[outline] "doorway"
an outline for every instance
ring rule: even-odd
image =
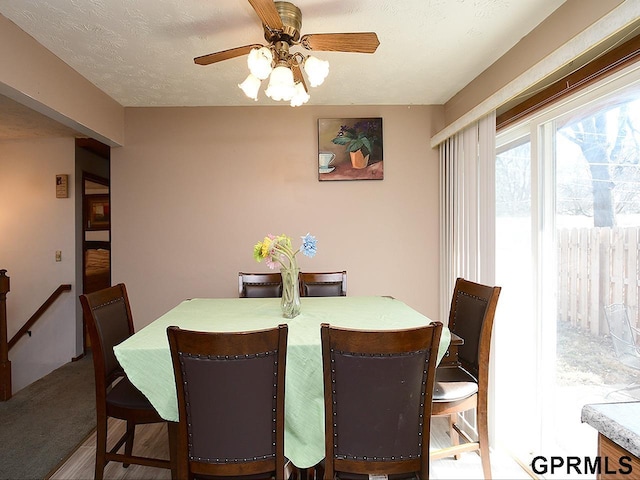
[[[111,282],[110,229],[110,207],[109,180],[86,173],[83,174],[83,293],[91,293],[110,286]]]
[[[110,285],[112,272],[111,263],[112,258],[111,239],[110,162],[111,150],[109,146],[91,138],[75,138],[75,165],[76,243],[76,263],[75,282],[78,295]],[[79,300],[76,304],[76,350],[78,358],[87,353],[88,340],[81,306]]]

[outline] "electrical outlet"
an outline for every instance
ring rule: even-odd
[[[61,262],[62,252],[58,250],[58,251],[55,252],[55,261],[57,262]]]

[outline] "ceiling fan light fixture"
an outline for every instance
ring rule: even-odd
[[[380,44],[376,32],[324,33],[316,33],[301,35],[302,21],[302,11],[291,2],[278,0],[247,0],[262,23],[267,46],[255,43],[195,57],[194,62],[198,65],[208,65],[248,54],[248,66],[251,73],[239,86],[249,98],[256,100],[261,81],[270,78],[265,94],[275,101],[291,101],[291,106],[299,106],[309,101],[309,94],[303,71],[305,72],[311,87],[320,86],[329,74],[329,62],[299,52],[291,53],[289,48],[299,46],[307,50],[319,51],[366,53],[373,54]]]
[[[278,101],[283,100],[288,101],[292,99],[295,93],[295,88],[292,70],[286,65],[280,64],[275,67],[271,73],[269,84],[265,92],[266,95],[274,100]]]
[[[242,89],[246,96],[256,101],[257,101],[258,92],[261,84],[261,80],[251,73],[247,77],[242,83],[237,85]]]
[[[273,55],[270,49],[266,47],[252,49],[249,53],[247,61],[249,69],[254,76],[259,79],[262,80],[266,79],[270,74],[272,70],[273,59]]]
[[[293,107],[300,106],[308,102],[310,96],[301,82],[295,83],[295,91],[294,95],[291,100],[291,106]]]
[[[322,84],[328,75],[329,71],[329,62],[327,61],[321,60],[313,56],[308,56],[304,63],[304,69],[308,77],[311,86],[316,87]]]

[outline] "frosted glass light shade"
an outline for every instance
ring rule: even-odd
[[[258,92],[262,81],[252,74],[249,74],[242,84],[238,85],[243,91],[247,97],[251,98],[257,101]]]
[[[308,56],[304,64],[304,69],[308,77],[310,85],[313,87],[316,87],[322,84],[324,80],[328,75],[329,71],[329,62],[322,60],[312,56]]]
[[[286,66],[280,65],[275,67],[271,73],[269,84],[265,92],[266,95],[274,100],[278,101],[282,100],[289,101],[294,96],[295,90],[293,75],[292,71]]]
[[[308,101],[310,97],[305,88],[301,82],[295,84],[295,91],[294,95],[291,100],[291,106],[293,107],[300,106]]]
[[[267,79],[272,70],[273,55],[270,49],[266,47],[252,49],[249,54],[247,61],[250,72],[256,77],[261,80]]]

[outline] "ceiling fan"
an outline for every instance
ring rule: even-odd
[[[256,100],[261,81],[270,76],[269,85],[265,92],[271,99],[291,101],[292,106],[299,106],[309,100],[308,89],[302,72],[303,68],[312,87],[320,85],[328,74],[329,63],[310,55],[306,56],[300,52],[291,53],[289,48],[299,45],[308,50],[365,53],[374,53],[380,43],[375,32],[349,33],[328,33],[300,35],[302,23],[302,14],[299,8],[290,2],[266,0],[248,0],[262,22],[268,45],[252,44],[204,55],[194,58],[194,62],[199,65],[207,65],[249,54],[248,63],[251,72],[245,81],[239,85],[247,96]]]

